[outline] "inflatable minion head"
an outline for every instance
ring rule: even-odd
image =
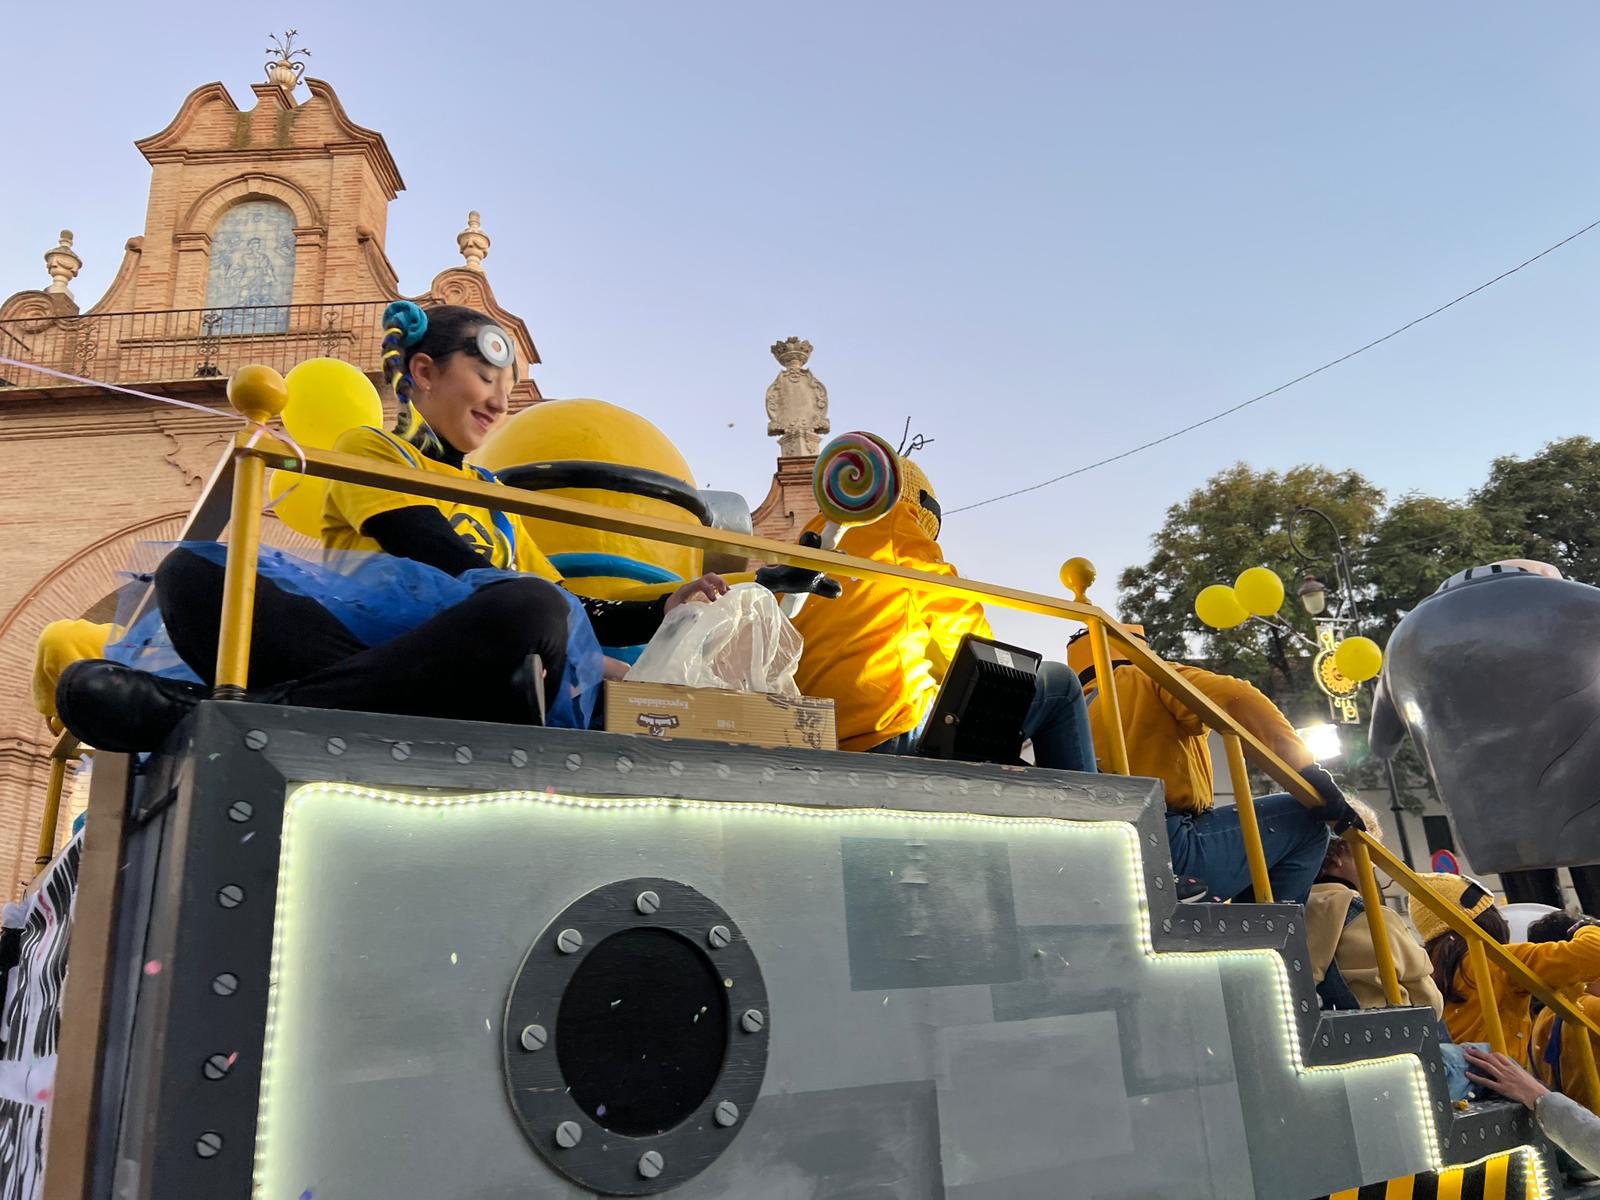
[[[506,484],[673,521],[712,525],[713,516],[682,454],[660,429],[638,414],[596,399],[546,401],[525,409],[496,430],[472,459],[492,471]],[[569,524],[527,519],[528,531],[575,593],[603,599],[615,599],[648,585],[668,585],[694,578],[703,573],[703,551]]]
[[[1459,572],[1408,613],[1390,636],[1372,718],[1371,746],[1383,758],[1394,753],[1407,732],[1427,765],[1458,842],[1481,872],[1582,865],[1600,860],[1600,808],[1596,784],[1600,772],[1600,589],[1562,578],[1546,565],[1507,561]]]

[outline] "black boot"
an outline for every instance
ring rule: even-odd
[[[546,722],[546,680],[541,656],[535,653],[527,656],[512,673],[512,686],[516,694],[527,705],[526,723],[536,726],[543,726]]]
[[[64,726],[84,744],[106,751],[128,753],[157,749],[184,718],[208,695],[208,690],[200,684],[163,678],[105,659],[87,659],[70,664],[62,673],[57,686],[57,711]]]

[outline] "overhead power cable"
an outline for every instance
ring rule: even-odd
[[[947,510],[946,516],[951,516],[1041,489],[1127,458],[1170,441],[1227,417],[1365,353],[1504,280],[1600,226],[1600,220],[1596,220],[1513,267],[1430,311],[1365,344],[1273,388],[1164,435],[1147,441],[1121,452],[1031,485]]]

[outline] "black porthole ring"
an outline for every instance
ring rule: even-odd
[[[738,924],[719,905],[690,886],[664,878],[646,877],[616,881],[589,892],[552,919],[531,946],[510,988],[502,1031],[503,1072],[512,1109],[526,1138],[553,1169],[580,1186],[608,1195],[648,1195],[676,1187],[697,1175],[719,1157],[751,1117],[764,1079],[772,1017],[758,962]],[[649,929],[676,936],[724,980],[728,1018],[725,1048],[716,1079],[704,1099],[671,1129],[644,1136],[630,1136],[606,1127],[574,1099],[560,1065],[557,1016],[570,983],[592,951],[612,935]],[[651,1150],[662,1159],[659,1173],[650,1178],[640,1171],[641,1158]],[[556,1130],[570,1122],[581,1132],[576,1145],[558,1145]],[[558,944],[564,931],[579,932],[583,946],[565,953]],[[544,1036],[530,1039],[539,1049],[524,1049],[523,1032],[538,1025]],[[719,1106],[731,1104],[738,1115],[730,1126],[719,1119]],[[640,895],[654,892],[654,912],[641,912]]]

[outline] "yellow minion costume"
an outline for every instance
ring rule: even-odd
[[[796,680],[803,694],[834,699],[840,747],[863,752],[917,728],[931,707],[939,684],[962,638],[968,634],[986,637],[991,633],[981,604],[876,582],[848,580],[839,599],[805,605],[793,620],[806,641]],[[845,529],[835,548],[842,553],[954,577],[957,570],[945,561],[939,544],[940,516],[931,482],[915,463],[900,459],[900,497],[888,514],[874,522]],[[820,515],[807,525],[807,532],[821,534],[827,521]]]
[[[1153,679],[1118,656],[1112,642],[1113,672],[1125,733],[1131,775],[1163,780],[1168,811],[1201,814],[1213,808],[1214,767],[1209,748],[1207,726],[1179,700],[1158,686]],[[1175,662],[1171,667],[1298,771],[1314,763],[1313,756],[1272,701],[1248,682]],[[1088,637],[1080,634],[1068,645],[1068,667],[1077,674],[1092,702],[1098,691]],[[1091,721],[1097,757],[1106,762],[1108,747],[1099,721]],[[1139,625],[1123,625],[1124,629],[1144,640],[1144,628]]]
[[[381,551],[380,543],[360,531],[375,515],[428,504],[439,509],[457,535],[488,558],[484,565],[531,574],[556,582],[561,576],[531,538],[523,523],[496,510],[334,480],[328,484],[323,511],[322,541],[329,550]],[[346,431],[334,444],[334,450],[457,480],[481,481],[486,473],[468,465],[458,466],[426,454],[398,436],[370,427],[360,427]]]
[[[1540,1081],[1593,1111],[1600,1111],[1600,1098],[1591,1094],[1586,1081],[1579,1039],[1586,1033],[1549,1008],[1544,1008],[1533,1021],[1529,1054],[1531,1071]],[[1600,1022],[1600,997],[1584,992],[1574,997],[1574,1001],[1590,1020]],[[1600,1054],[1600,1040],[1589,1034],[1595,1052]]]
[[[1507,944],[1504,948],[1549,985],[1559,988],[1586,984],[1600,977],[1600,927],[1583,927],[1569,941]],[[1478,984],[1464,964],[1451,979],[1439,981],[1445,1002],[1444,1019],[1455,1041],[1488,1041]],[[1528,992],[1491,962],[1500,1021],[1506,1040],[1506,1052],[1518,1062],[1527,1063],[1532,1031]],[[1449,874],[1425,874],[1420,877],[1435,894],[1459,910],[1468,920],[1474,920],[1494,905],[1494,897],[1467,877]],[[1438,937],[1455,936],[1442,919],[1424,905],[1413,903],[1411,918],[1424,944],[1430,946]]]

